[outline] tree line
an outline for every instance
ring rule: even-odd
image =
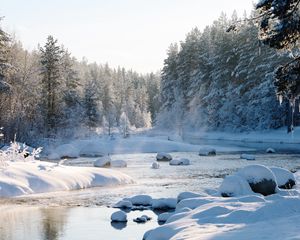
[[[23,48],[21,43],[10,36],[0,28],[0,124],[6,141],[13,139],[15,134],[20,141],[32,142],[39,138],[70,137],[80,133],[100,132],[110,134],[120,128],[126,136],[128,129],[149,127],[153,123],[159,108],[159,98],[160,78],[159,73],[142,74],[119,67],[115,69],[106,64],[89,63],[85,58],[79,61],[71,55],[71,53],[52,36],[48,37],[44,46],[40,46],[31,52]]]

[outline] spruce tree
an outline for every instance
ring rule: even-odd
[[[52,130],[54,130],[58,126],[61,113],[60,111],[59,100],[61,96],[59,94],[60,87],[62,84],[61,63],[63,51],[57,44],[57,40],[54,39],[53,36],[48,36],[47,41],[44,47],[40,48],[41,58],[40,57],[42,81],[44,98],[44,104],[43,108],[45,113],[45,126],[48,138],[50,135]]]

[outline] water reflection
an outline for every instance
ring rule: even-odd
[[[61,235],[63,235],[65,225],[67,220],[68,211],[67,207],[63,212],[60,208],[43,208],[39,210],[42,216],[42,232],[43,236],[42,239],[47,240],[58,240]]]
[[[127,222],[111,222],[111,226],[116,229],[118,230],[122,230],[123,229],[127,226]]]

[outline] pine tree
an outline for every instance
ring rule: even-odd
[[[48,136],[50,136],[52,130],[54,130],[58,125],[61,112],[59,108],[59,99],[60,97],[58,92],[62,84],[61,80],[62,76],[61,71],[61,61],[63,52],[61,48],[57,45],[57,41],[52,36],[48,36],[47,41],[44,48],[40,48],[41,58],[40,62],[42,67],[41,70],[43,89],[44,94],[45,98],[44,102],[45,116],[45,125],[46,131]]]

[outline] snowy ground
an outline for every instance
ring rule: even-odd
[[[292,239],[300,239],[300,234],[299,230],[300,224],[300,192],[294,189],[292,190],[284,191],[265,197],[261,195],[253,194],[230,198],[226,198],[215,196],[202,196],[183,200],[177,204],[176,211],[168,219],[165,225],[159,227],[153,230],[146,232],[144,236],[144,240],[173,240],[177,239],[184,240],[209,239]],[[297,183],[300,184],[300,172],[296,174]],[[189,209],[182,212],[179,210],[188,207]]]

